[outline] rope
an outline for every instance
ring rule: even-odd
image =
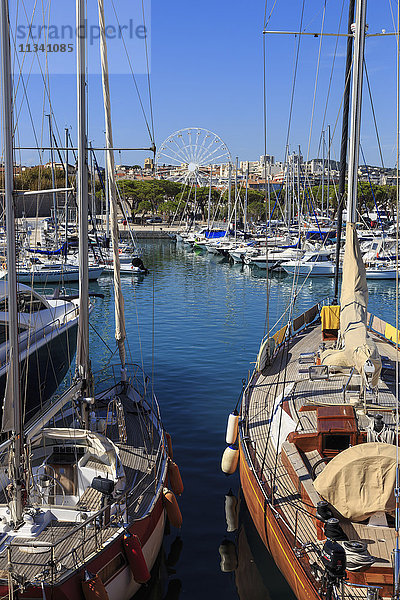
[[[345,550],[346,556],[346,569],[351,571],[355,571],[374,563],[376,559],[368,553],[367,545],[365,542],[355,541],[343,541],[342,544]]]
[[[275,0],[272,8],[269,14],[268,18],[266,18],[267,8],[267,0],[266,0],[265,4],[264,17],[264,31],[265,31],[268,25],[271,18],[277,2],[277,0]]]
[[[367,442],[379,442],[391,444],[394,444],[395,440],[395,432],[391,429],[384,425],[381,431],[377,432],[374,428],[374,421],[372,418],[367,428]]]
[[[368,180],[373,198],[379,221],[379,222],[381,226],[382,232],[384,235],[384,227],[381,218],[380,212],[378,208],[374,191],[370,177],[369,169],[367,163],[366,165],[366,161],[362,146],[360,143],[360,148],[364,162],[364,164],[367,170],[367,174]],[[366,204],[366,208],[368,209],[368,207]]]

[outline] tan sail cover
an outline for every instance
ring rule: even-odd
[[[317,492],[346,518],[356,522],[363,521],[375,512],[380,511],[391,513],[395,507],[394,491],[396,478],[396,447],[390,444],[375,442],[356,445],[343,451],[330,461],[314,482],[314,486]]]
[[[328,350],[321,354],[321,364],[351,367],[355,367],[361,375],[365,364],[369,359],[375,368],[371,383],[372,387],[377,387],[381,369],[381,359],[375,343],[369,336],[367,330],[367,315],[368,293],[365,267],[363,262],[354,223],[346,223],[346,241],[343,268],[340,308],[340,330],[344,345],[343,350]]]

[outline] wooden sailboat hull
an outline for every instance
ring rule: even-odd
[[[322,527],[314,518],[317,502],[321,499],[313,485],[313,477],[296,447],[287,437],[278,454],[271,437],[274,431],[268,418],[276,401],[280,402],[278,392],[291,398],[281,411],[290,418],[298,415],[310,425],[302,428],[294,421],[294,432],[298,426],[304,443],[301,448],[310,465],[316,466],[321,455],[315,436],[318,435],[318,421],[311,423],[312,410],[302,412],[302,406],[313,407],[311,399],[316,397],[318,406],[325,407],[333,416],[344,407],[349,411],[349,395],[343,400],[343,383],[349,375],[336,375],[330,380],[314,382],[304,374],[309,365],[298,362],[301,354],[315,348],[323,331],[323,323],[302,329],[302,323],[310,323],[316,315],[312,309],[293,321],[293,327],[300,327],[300,335],[293,335],[289,348],[279,350],[268,369],[262,373],[254,371],[242,403],[242,420],[239,425],[240,477],[243,493],[253,522],[263,542],[298,599],[303,600],[320,598],[321,570],[316,569],[325,538]],[[345,598],[365,597],[367,586],[378,587],[381,598],[392,598],[394,576],[392,564],[393,549],[396,545],[394,526],[389,524],[384,527],[372,526],[367,523],[342,519],[341,524],[349,540],[366,541],[371,556],[378,557],[374,564],[346,571]],[[395,348],[397,333],[395,328],[373,315],[368,315],[368,328],[381,356],[385,357],[383,364],[385,371],[379,385],[382,408],[395,406],[396,401],[392,391],[397,357]],[[268,390],[278,378],[279,366],[286,375],[274,397]],[[363,444],[366,440],[365,433],[361,433],[352,446]],[[295,381],[299,387],[296,392],[290,387]],[[307,442],[309,434],[314,437],[311,446]]]
[[[271,554],[275,562],[298,599],[303,600],[320,600],[320,596],[309,578],[304,565],[299,559],[294,550],[294,536],[291,544],[283,532],[277,516],[277,512],[273,510],[264,493],[259,480],[255,475],[256,467],[251,460],[241,434],[240,439],[240,477],[241,485],[247,506],[255,526],[264,544]]]

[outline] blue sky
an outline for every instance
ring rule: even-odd
[[[146,21],[150,29],[151,80],[156,143],[160,145],[172,132],[185,127],[197,126],[212,130],[226,142],[233,156],[253,160],[263,153],[263,113],[262,82],[263,78],[262,33],[264,2],[252,0],[246,4],[237,0],[190,2],[179,0],[148,0]],[[268,152],[280,160],[284,156],[293,78],[293,65],[297,40],[294,36],[268,35],[266,40],[267,62]],[[394,166],[396,151],[396,76],[395,37],[367,39],[366,58],[385,166]],[[309,157],[317,156],[321,131],[329,125],[333,134],[332,157],[338,159],[341,121],[340,108],[344,75],[345,38],[339,39],[329,98],[327,94],[335,52],[336,38],[323,38]],[[108,44],[112,55],[111,76],[112,107],[115,145],[148,147],[149,139],[122,46],[116,39]],[[303,155],[307,156],[320,38],[302,36],[289,141],[292,152],[300,145]],[[62,133],[65,126],[71,127],[72,139],[76,137],[76,87],[71,53],[69,68],[58,74],[50,74],[50,94],[57,127]],[[90,49],[89,78],[89,138],[97,147],[103,144],[104,122],[97,46],[94,42]],[[49,111],[48,100],[43,101],[43,83],[40,75],[32,75],[25,79],[30,111],[38,133],[42,132],[47,144],[48,134],[42,116]],[[277,0],[268,27],[274,30],[298,30],[302,5],[301,0]],[[365,92],[361,142],[368,164],[381,164],[368,96]],[[370,2],[366,15],[370,33],[382,30],[393,31],[389,1]],[[330,0],[326,5],[324,31],[337,33],[342,13],[341,32],[346,30],[348,6],[339,0]],[[35,139],[21,85],[18,92],[18,116],[18,143],[31,146]],[[321,31],[324,3],[320,0],[305,0],[303,26],[306,31]],[[141,0],[114,0],[121,22],[128,22],[129,18],[140,19]],[[75,1],[54,4],[53,22],[61,23],[67,17],[74,19]],[[143,41],[131,47],[133,65],[142,73],[144,69]],[[140,163],[148,153],[125,153],[116,156],[116,163]],[[147,78],[139,73],[137,80],[148,107]],[[27,151],[20,159],[25,164],[37,164],[37,154]],[[88,0],[89,10],[95,15],[97,1]],[[112,20],[112,6],[105,0],[107,16]],[[267,2],[267,13],[273,8],[273,2]]]

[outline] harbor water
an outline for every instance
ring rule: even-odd
[[[239,495],[239,479],[237,474],[228,478],[220,470],[221,456],[225,448],[226,419],[237,403],[244,383],[254,366],[260,342],[268,325],[272,326],[286,308],[293,291],[291,278],[283,274],[272,274],[267,283],[266,272],[232,264],[225,259],[204,253],[197,253],[172,241],[159,239],[143,243],[143,260],[151,273],[142,277],[123,276],[122,284],[125,301],[128,360],[141,364],[152,379],[166,429],[172,436],[174,459],[180,469],[185,488],[178,502],[184,519],[181,532],[172,529],[166,537],[158,571],[161,575],[143,593],[143,598],[203,600],[207,598],[252,600],[293,598],[291,591],[263,547],[241,501],[240,527],[237,533],[226,533],[225,496],[230,488]],[[103,275],[96,284],[91,284],[90,291],[105,294],[103,299],[96,299],[91,318],[91,351],[93,372],[110,362],[115,351],[112,275]],[[369,311],[394,324],[395,298],[394,282],[369,282]],[[310,278],[297,283],[298,296],[294,314],[298,314],[320,300],[333,295],[333,278]],[[221,571],[219,547],[225,539],[234,542],[238,568],[229,573]],[[269,286],[269,315],[267,319],[267,294]]]

